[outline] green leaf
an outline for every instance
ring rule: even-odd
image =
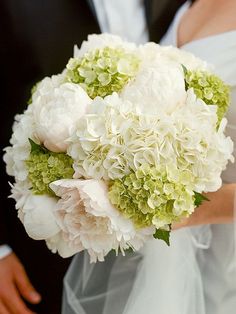
[[[194,192],[194,198],[195,196],[194,204],[196,207],[200,206],[203,202],[204,201],[210,201],[207,197],[200,193],[196,192]]]
[[[36,152],[47,152],[48,150],[40,145],[36,143],[31,139],[29,137],[28,141],[29,140],[31,147],[31,153]]]
[[[170,231],[160,229],[156,229],[155,235],[154,233],[153,236],[155,239],[159,239],[164,241],[164,243],[165,241],[167,245],[170,246]]]
[[[39,80],[36,84],[35,82],[35,86],[34,84],[33,87],[31,89],[31,95],[28,101],[27,100],[27,104],[30,105],[32,102],[32,98],[34,93],[36,92],[38,84],[41,82]]]
[[[185,77],[188,71],[186,67],[182,64],[181,64]]]
[[[187,77],[188,72],[187,68],[182,64],[181,64],[184,74],[185,88],[186,92],[188,89],[188,84],[186,80],[186,75]]]

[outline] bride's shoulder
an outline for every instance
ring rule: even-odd
[[[178,30],[178,46],[182,46],[189,42],[196,40],[229,32],[236,31],[236,0],[199,0],[194,2],[192,6],[184,13],[179,23]]]

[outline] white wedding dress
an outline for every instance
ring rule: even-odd
[[[149,242],[142,251],[125,257],[109,255],[105,262],[91,265],[86,254],[80,254],[75,257],[66,276],[64,283],[64,291],[63,314],[232,314],[236,313],[236,274],[235,237],[233,224],[226,225],[203,226],[192,228],[186,228],[172,233],[170,248],[160,241],[154,240]],[[233,89],[232,103],[228,113],[228,122],[227,132],[236,144],[236,30],[193,41],[180,48],[191,52],[215,66],[216,73],[222,77]],[[176,45],[177,39],[177,29],[180,19],[189,5],[188,1],[180,9],[162,42],[163,45]],[[236,182],[236,165],[230,164],[223,175],[224,183]],[[236,149],[233,154],[236,156]]]

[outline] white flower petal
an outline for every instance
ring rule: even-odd
[[[88,250],[92,261],[99,260],[103,260],[110,250],[115,249],[116,251],[120,247],[129,247],[128,243],[134,241],[138,247],[142,246],[147,237],[142,234],[142,230],[136,231],[132,221],[124,217],[113,207],[109,201],[107,193],[108,191],[105,182],[94,180],[59,180],[50,184],[51,189],[61,198],[58,202],[55,212],[57,218],[57,222],[60,227],[64,239],[72,251],[78,252],[82,248]],[[55,249],[59,250],[59,244],[52,246]]]

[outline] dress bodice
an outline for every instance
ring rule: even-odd
[[[227,124],[226,132],[232,139],[235,144],[234,151],[234,156],[236,159],[236,52],[236,30],[226,32],[219,34],[191,41],[191,42],[185,44],[180,48],[192,53],[198,57],[201,58],[214,66],[214,72],[222,78],[225,82],[231,86],[232,92],[231,104],[227,114],[228,126]],[[170,45],[177,46],[178,41],[177,39],[179,23],[183,15],[190,6],[190,2],[188,0],[178,11],[168,31],[160,43],[163,45]],[[236,168],[235,164],[229,163],[223,174],[223,181],[228,183],[229,182],[236,182]]]

